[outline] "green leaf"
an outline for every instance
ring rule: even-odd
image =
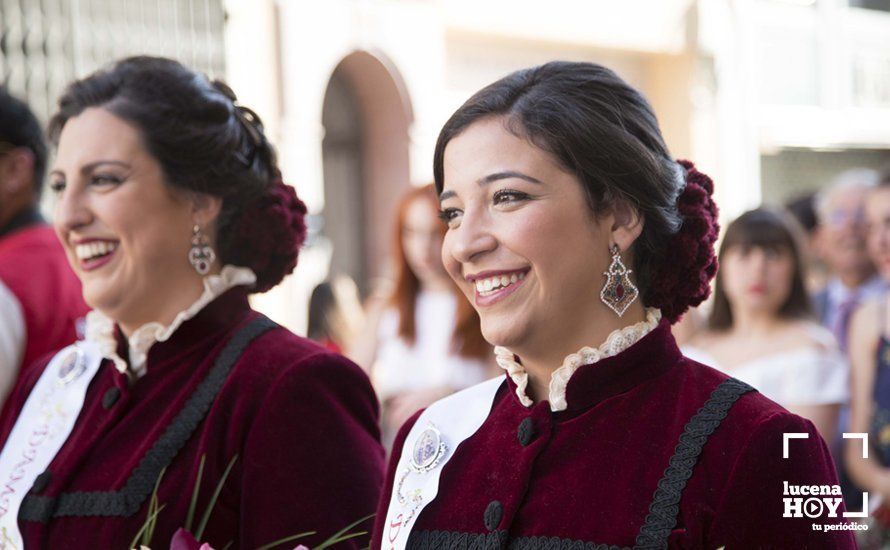
[[[313,548],[313,550],[322,550],[340,542],[353,538],[369,534],[365,531],[362,531],[334,538],[329,539],[318,546]]]
[[[342,535],[351,529],[362,523],[367,520],[374,517],[377,514],[371,514],[357,520],[334,534],[331,538],[335,538]]]
[[[321,550],[344,540],[367,534],[367,532],[363,532],[347,535],[349,536],[344,536],[348,531],[365,521],[375,516],[377,514],[371,514],[359,519],[339,531],[315,548],[312,550]]]
[[[159,486],[167,468],[161,470],[154,486],[149,502],[146,520],[132,541],[130,548],[136,547],[137,541],[145,545],[149,545],[156,525],[156,519],[157,515],[164,506],[158,507],[159,504],[157,494]]]
[[[184,527],[185,530],[191,532],[193,520],[199,494],[199,489],[202,479],[205,462],[206,458],[206,454],[202,454],[199,465],[199,469],[196,481],[193,490],[192,496],[188,510],[186,520]]]
[[[159,475],[153,490],[149,504],[148,512],[150,517],[148,521],[149,525],[142,538],[142,544],[149,546],[155,529],[159,510],[159,502],[157,494],[160,482],[166,472],[164,468]]]
[[[269,550],[280,544],[316,534],[316,531],[310,531],[286,537],[264,545],[256,549],[258,550]]]
[[[230,473],[239,455],[235,454],[229,463],[221,479],[217,485],[213,494],[198,526],[195,532],[193,533],[196,540],[201,540],[201,538],[208,522],[212,511],[221,492],[222,488]]]
[[[140,538],[148,527],[150,522],[163,510],[166,504],[159,507],[151,516],[149,516],[144,524],[131,542],[128,548],[135,548]]]

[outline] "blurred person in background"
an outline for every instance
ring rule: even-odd
[[[826,441],[831,441],[835,434],[838,410],[848,397],[847,364],[830,333],[813,320],[810,300],[805,286],[806,264],[802,230],[791,216],[780,210],[760,208],[743,214],[729,225],[721,244],[713,307],[709,317],[707,330],[699,334],[683,351],[689,356],[750,384],[763,394],[791,411],[812,421]]]
[[[818,219],[815,242],[817,254],[826,265],[828,272],[828,281],[824,289],[813,295],[813,303],[818,321],[831,331],[843,351],[847,350],[847,340],[849,321],[853,311],[862,303],[882,292],[886,285],[876,273],[865,247],[864,204],[866,195],[878,180],[878,172],[868,169],[854,169],[843,173],[828,187],[819,192],[816,198],[816,211]]]
[[[350,346],[361,327],[364,320],[364,316],[355,282],[347,275],[339,274],[317,285],[311,293],[309,304],[307,337],[321,344],[328,349],[337,353],[341,353]]]
[[[871,548],[885,548],[890,545],[890,292],[885,292],[858,308],[853,317],[850,328],[851,381],[850,432],[869,434],[868,458],[863,458],[862,439],[848,440],[845,445],[845,461],[847,473],[861,489],[870,493],[870,506],[879,508],[873,513],[873,526],[861,546]],[[890,172],[887,172],[877,187],[868,193],[866,204],[867,244],[870,256],[882,277],[890,282]],[[852,493],[847,500],[852,509],[861,509],[861,495]]]
[[[805,237],[808,265],[806,271],[806,285],[812,294],[826,287],[828,277],[825,265],[817,253],[816,239],[819,225],[816,210],[816,193],[807,193],[786,202],[784,207],[793,216],[803,229]]]
[[[826,267],[828,280],[824,289],[812,295],[816,317],[822,325],[832,332],[842,351],[849,356],[848,343],[850,320],[855,310],[863,303],[879,295],[886,290],[887,285],[877,273],[866,248],[865,209],[866,196],[879,180],[878,171],[862,168],[856,168],[841,173],[832,183],[817,194],[815,203],[818,225],[814,241],[815,251]],[[839,435],[830,444],[838,465],[840,478],[845,498],[857,498],[861,491],[849,478],[844,463],[846,456],[843,439]],[[838,415],[837,430],[839,434],[849,431],[850,413],[849,404],[845,402]],[[848,501],[848,505],[855,508],[855,502]]]
[[[38,357],[66,346],[77,338],[77,327],[88,310],[82,296],[80,283],[68,264],[63,249],[50,225],[45,222],[38,210],[47,162],[47,149],[39,122],[25,103],[10,95],[5,88],[0,87],[0,404],[18,377],[28,374],[21,370],[32,364]]]
[[[396,431],[414,412],[447,395],[496,375],[490,347],[482,337],[477,314],[447,275],[441,259],[441,249],[445,228],[438,216],[438,202],[432,184],[409,189],[401,198],[397,208],[392,247],[395,263],[394,285],[389,289],[371,297],[368,308],[368,323],[360,340],[349,355],[359,364],[370,366],[370,374],[381,401],[384,442],[390,441]]]

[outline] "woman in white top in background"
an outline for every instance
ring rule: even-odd
[[[840,405],[848,399],[848,371],[846,362],[830,334],[810,319],[811,305],[806,291],[801,230],[790,216],[779,210],[761,208],[744,213],[729,225],[719,251],[719,268],[716,280],[714,302],[707,329],[694,338],[683,350],[687,356],[710,365],[752,385],[763,394],[791,411],[812,421],[827,442],[833,439]]]
[[[409,189],[402,197],[397,208],[393,249],[395,274],[393,287],[369,305],[368,326],[364,332],[367,336],[358,342],[349,355],[361,365],[368,367],[382,406],[383,441],[390,441],[399,427],[416,411],[457,390],[473,385],[497,374],[490,347],[481,335],[478,315],[447,275],[441,260],[441,250],[445,227],[438,218],[438,200],[432,184]]]

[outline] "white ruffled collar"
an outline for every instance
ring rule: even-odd
[[[598,348],[585,347],[565,358],[562,365],[551,374],[548,399],[552,411],[561,411],[567,409],[566,392],[568,382],[577,369],[584,365],[589,365],[608,357],[614,356],[630,347],[655,328],[661,319],[661,311],[655,308],[646,308],[646,320],[624,328],[613,331]],[[530,408],[534,402],[526,393],[528,382],[528,374],[523,366],[515,359],[515,354],[506,348],[497,345],[495,349],[496,360],[500,367],[504,369],[516,384],[516,394],[523,405]]]
[[[115,322],[98,310],[91,310],[86,317],[85,339],[96,343],[103,357],[112,360],[116,368],[122,373],[130,373],[135,380],[145,374],[147,354],[153,343],[167,341],[181,324],[192,318],[208,304],[228,290],[238,285],[253,285],[256,281],[256,274],[249,268],[225,265],[219,275],[209,275],[203,278],[204,291],[200,297],[190,306],[178,314],[170,325],[165,327],[160,322],[151,322],[140,327],[128,338],[130,366],[117,353],[117,340],[115,336]]]

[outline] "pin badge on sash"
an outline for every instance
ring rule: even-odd
[[[422,489],[418,485],[406,492],[405,484],[410,474],[425,474],[435,469],[447,452],[447,447],[444,442],[441,433],[431,422],[414,442],[407,468],[402,471],[395,488],[395,494],[400,505],[404,507],[411,506],[407,511],[401,523],[404,526],[408,525],[414,517],[418,509],[423,503]]]
[[[414,445],[410,462],[410,466],[415,472],[422,473],[427,472],[435,468],[447,451],[447,447],[443,441],[441,433],[436,427],[431,424],[420,434]]]
[[[67,355],[62,361],[58,371],[58,383],[63,386],[69,384],[81,376],[86,370],[86,362],[84,352],[76,347],[67,353]]]

